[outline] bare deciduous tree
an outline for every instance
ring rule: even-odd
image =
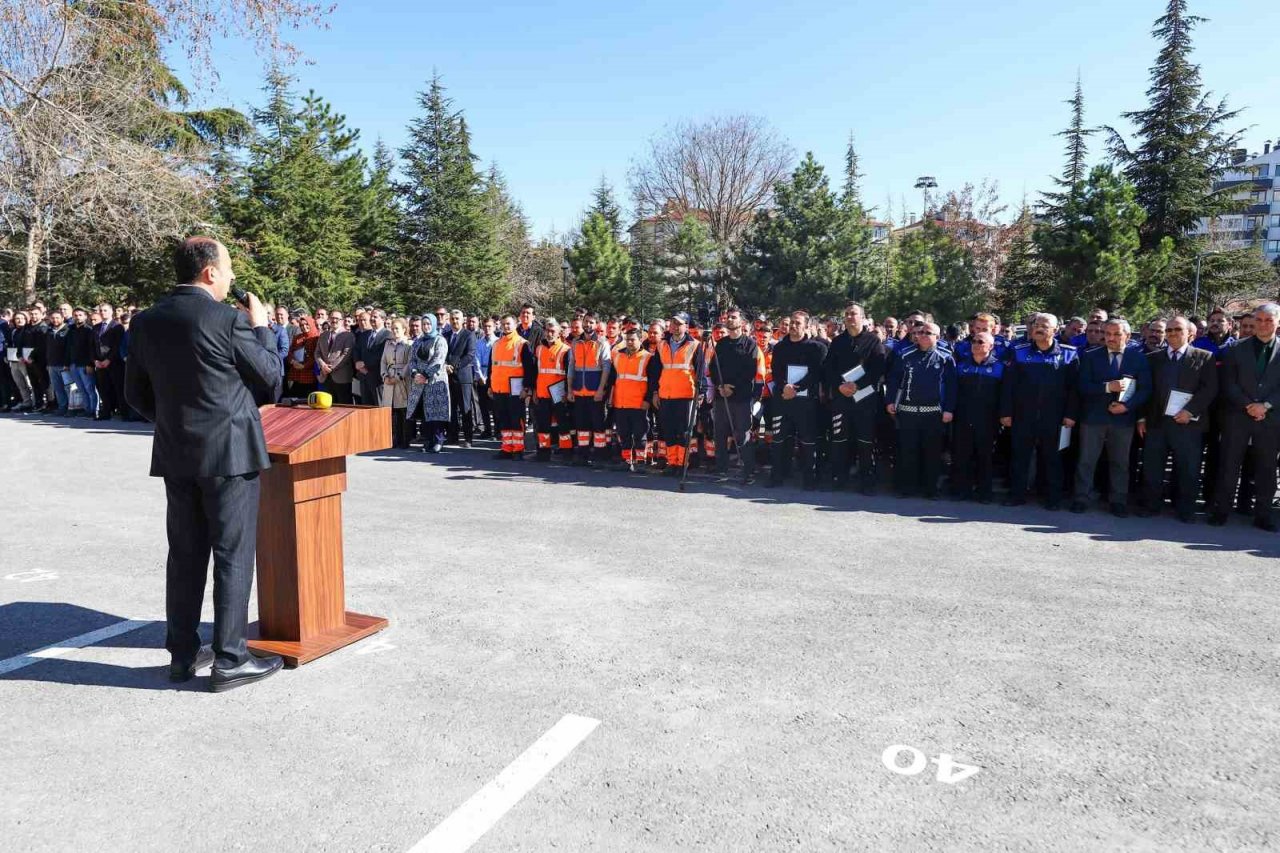
[[[113,3],[75,3],[64,0],[0,0],[0,251],[18,254],[24,267],[24,293],[33,300],[40,256],[43,250],[84,241],[100,247],[142,249],[189,229],[198,219],[198,199],[206,181],[196,152],[167,150],[143,130],[154,123],[158,96],[158,47],[149,56],[147,47],[167,38],[182,45],[197,68],[212,73],[212,39],[218,35],[241,35],[277,54],[291,55],[293,49],[279,37],[283,25],[318,20],[328,9],[304,0],[119,0]]]
[[[700,123],[684,122],[669,127],[651,139],[645,158],[633,164],[629,174],[632,196],[640,216],[670,211],[678,222],[689,210],[705,211],[709,233],[722,250],[739,241],[756,212],[770,203],[774,184],[786,177],[794,162],[794,151],[763,118],[749,115],[733,115],[713,118]]]

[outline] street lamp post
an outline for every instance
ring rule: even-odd
[[[921,176],[917,180],[913,187],[922,191],[922,209],[920,219],[925,219],[927,215],[927,207],[928,193],[929,189],[937,188],[938,185],[934,176]]]
[[[1193,299],[1193,306],[1192,315],[1198,314],[1198,305],[1200,286],[1202,258],[1208,255],[1218,254],[1222,251],[1204,251],[1202,252],[1197,252],[1195,258],[1195,273]]]
[[[565,306],[568,304],[568,281],[571,268],[566,255],[562,260],[562,289]]]

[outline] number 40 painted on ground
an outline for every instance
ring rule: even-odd
[[[923,753],[916,748],[904,745],[891,745],[882,754],[881,759],[886,768],[900,775],[913,776],[923,772],[929,760]],[[976,774],[982,768],[953,761],[951,754],[941,753],[932,761],[937,764],[936,780],[949,784],[955,784]],[[897,758],[904,751],[911,755],[911,763],[905,767],[897,765]]]

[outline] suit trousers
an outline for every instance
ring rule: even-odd
[[[1098,462],[1104,446],[1107,454],[1109,489],[1108,501],[1113,504],[1122,504],[1127,502],[1129,481],[1128,468],[1130,448],[1134,434],[1134,425],[1094,424],[1085,423],[1080,426],[1080,453],[1076,471],[1074,499],[1078,501],[1088,500]]]
[[[1219,479],[1214,491],[1212,512],[1224,514],[1229,512],[1246,460],[1251,460],[1253,465],[1253,513],[1257,519],[1270,519],[1272,514],[1272,502],[1276,492],[1277,456],[1280,451],[1280,425],[1275,416],[1269,414],[1263,422],[1257,422],[1243,414],[1230,413],[1225,420],[1222,440]]]
[[[374,369],[369,369],[366,373],[357,375],[361,396],[361,404],[375,406],[380,405],[380,390],[382,386],[381,378]]]
[[[354,399],[351,381],[349,380],[339,382],[331,378],[326,378],[319,389],[331,394],[335,404],[352,404]]]
[[[198,631],[211,553],[214,567],[213,584],[214,619],[213,646],[217,668],[232,668],[248,660],[249,654],[245,635],[248,618],[248,604],[254,576],[260,485],[258,472],[230,477],[165,477],[169,552],[166,571],[167,648],[175,661],[194,661],[200,646]]]
[[[1148,430],[1143,447],[1143,495],[1145,507],[1157,512],[1163,502],[1166,458],[1172,453],[1174,477],[1176,486],[1175,507],[1179,514],[1193,513],[1199,491],[1201,451],[1204,433],[1197,429],[1170,423]]]

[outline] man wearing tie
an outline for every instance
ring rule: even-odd
[[[282,379],[265,308],[251,293],[243,312],[224,304],[234,278],[226,248],[209,237],[186,239],[174,257],[178,288],[132,320],[124,391],[130,406],[155,425],[150,475],[164,478],[167,502],[166,647],[171,655],[170,680],[187,682],[198,669],[213,664],[210,688],[216,693],[258,681],[280,670],[280,656],[256,657],[249,653],[245,635],[249,599],[254,574],[261,471],[270,464],[257,406],[279,398]],[[214,621],[212,653],[201,649],[198,630],[211,552],[214,564]]]
[[[1267,303],[1254,310],[1254,336],[1219,352],[1222,359],[1220,381],[1225,410],[1224,414],[1220,472],[1211,507],[1210,524],[1216,526],[1225,525],[1244,458],[1252,447],[1254,466],[1254,526],[1272,532],[1278,530],[1271,506],[1276,490],[1277,455],[1280,451],[1280,413],[1274,410],[1280,405],[1280,361],[1277,357],[1276,331],[1280,305]]]
[[[1127,517],[1128,466],[1137,412],[1142,410],[1151,393],[1151,375],[1147,357],[1140,347],[1129,347],[1130,325],[1123,318],[1112,318],[1104,325],[1104,346],[1085,352],[1081,359],[1079,382],[1082,404],[1080,447],[1072,512],[1080,513],[1085,511],[1097,464],[1104,447],[1107,453],[1110,509],[1118,517]]]
[[[1166,336],[1167,348],[1149,353],[1153,389],[1146,411],[1137,423],[1137,432],[1144,438],[1143,465],[1143,502],[1138,514],[1144,517],[1159,513],[1163,502],[1165,459],[1173,453],[1176,490],[1175,507],[1179,521],[1194,524],[1194,509],[1200,486],[1200,467],[1203,439],[1209,424],[1209,414],[1218,392],[1218,374],[1212,353],[1192,347],[1188,342],[1195,338],[1196,328],[1186,317],[1178,316],[1167,323]]]

